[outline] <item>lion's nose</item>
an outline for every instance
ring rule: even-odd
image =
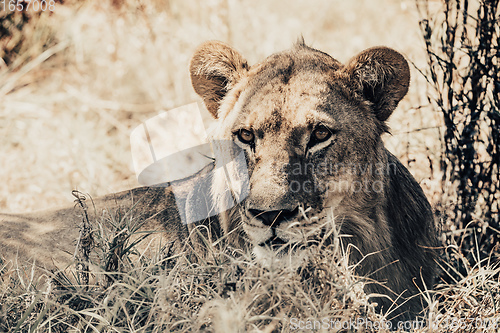
[[[260,220],[263,224],[267,226],[276,227],[284,221],[290,220],[294,218],[298,215],[298,207],[293,210],[281,210],[265,211],[254,209],[249,209],[250,214],[252,214],[254,218]]]

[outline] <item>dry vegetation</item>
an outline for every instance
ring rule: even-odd
[[[1,11],[0,72],[0,210],[4,212],[24,212],[71,204],[71,191],[76,188],[95,196],[137,186],[130,155],[129,132],[143,121],[161,112],[197,100],[188,80],[188,61],[195,47],[205,40],[218,39],[233,45],[253,63],[274,52],[287,48],[301,35],[311,45],[343,61],[369,46],[386,45],[401,51],[422,70],[426,65],[425,45],[418,26],[419,17],[414,2],[397,0],[315,1],[314,6],[304,1],[283,2],[258,0],[251,3],[227,0],[193,1],[88,0],[56,2],[55,11],[28,15],[32,18],[23,26],[25,16]],[[128,248],[137,221],[118,218],[114,221],[96,221],[103,226],[94,237],[97,268],[87,287],[85,276],[77,275],[81,283],[71,282],[72,277],[61,275],[49,285],[32,278],[30,268],[21,269],[0,263],[0,331],[27,332],[156,332],[173,331],[256,332],[293,331],[292,318],[307,320],[365,318],[375,322],[382,320],[367,303],[362,281],[353,276],[345,256],[336,246],[324,249],[300,273],[285,267],[267,270],[254,265],[247,252],[218,245],[207,245],[207,257],[198,258],[189,253],[175,257],[165,248],[152,258],[136,255],[134,247]],[[479,260],[474,264],[461,254],[459,241],[445,250],[454,261],[445,268],[452,276],[443,275],[435,292],[425,292],[430,309],[425,318],[440,327],[435,330],[427,327],[417,331],[459,332],[496,331],[494,325],[485,330],[475,329],[482,320],[500,320],[499,264]],[[413,80],[409,96],[403,101],[391,120],[392,136],[385,137],[387,146],[409,167],[434,205],[447,206],[442,198],[441,141],[443,126],[441,114],[433,111],[427,96],[426,82],[416,69],[412,69]],[[432,1],[431,12],[441,9],[440,1]],[[470,330],[464,330],[462,324],[470,324]]]

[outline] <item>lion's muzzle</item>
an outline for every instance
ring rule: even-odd
[[[281,223],[286,221],[290,221],[294,219],[298,216],[299,210],[298,206],[293,210],[278,210],[264,211],[256,209],[249,209],[248,211],[252,218],[256,219],[263,223],[266,226],[274,227],[278,227]]]

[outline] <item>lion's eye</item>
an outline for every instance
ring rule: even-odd
[[[313,131],[312,136],[311,138],[314,143],[317,143],[325,141],[332,135],[332,133],[328,128],[323,125],[320,125]]]
[[[254,138],[254,134],[250,130],[242,129],[240,130],[239,130],[237,134],[240,141],[245,144],[250,144],[253,142]]]

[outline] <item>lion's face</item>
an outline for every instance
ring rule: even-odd
[[[213,43],[202,46],[193,59],[191,70],[194,89],[203,97],[208,108],[218,118],[217,139],[231,140],[245,152],[248,174],[248,196],[240,204],[241,225],[251,243],[257,256],[266,257],[271,254],[295,253],[330,230],[334,219],[340,215],[345,205],[352,206],[358,197],[365,198],[382,194],[383,187],[376,183],[384,174],[377,169],[377,152],[381,147],[380,135],[386,130],[385,121],[406,91],[408,83],[398,81],[394,71],[402,69],[408,71],[407,66],[401,66],[402,56],[389,49],[377,49],[366,51],[345,66],[323,53],[299,43],[291,50],[271,56],[260,64],[249,68],[243,58],[223,44]],[[391,93],[387,92],[389,84],[400,86]]]
[[[285,55],[270,59],[253,72],[230,113],[238,114],[237,118],[225,125],[235,143],[246,152],[249,177],[249,195],[241,206],[241,218],[244,231],[255,246],[254,251],[259,255],[281,249],[283,253],[289,248],[284,244],[293,245],[297,251],[309,237],[315,237],[317,232],[331,225],[332,216],[328,217],[348,192],[357,175],[349,173],[348,165],[359,165],[367,155],[366,148],[376,145],[378,136],[375,116],[352,100],[343,91],[343,86],[335,83],[335,75],[338,65],[333,62],[327,65],[314,59],[302,59],[302,63],[292,62]],[[354,141],[362,143],[353,145]]]

